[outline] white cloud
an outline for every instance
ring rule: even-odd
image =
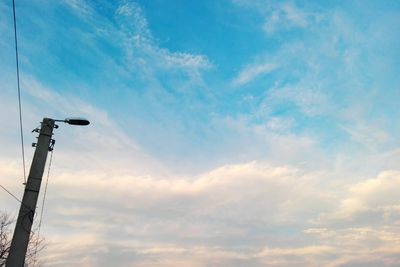
[[[303,29],[307,28],[310,24],[314,22],[317,16],[314,14],[309,14],[305,11],[301,9],[290,3],[285,3],[273,9],[266,19],[266,21],[263,27],[264,31],[269,34],[273,34],[278,31],[291,29],[292,28],[299,28]]]
[[[242,86],[263,75],[269,73],[277,68],[278,67],[274,64],[270,63],[265,63],[261,64],[252,64],[247,66],[243,68],[235,79],[234,78],[233,84],[236,86]]]
[[[153,37],[150,30],[146,19],[140,6],[134,2],[130,1],[120,5],[116,12],[116,18],[122,31],[120,36],[122,39],[123,47],[127,56],[127,64],[132,67],[136,66],[144,67],[143,64],[153,66],[162,69],[179,69],[190,72],[208,68],[213,66],[205,55],[198,55],[182,52],[172,52],[164,48],[159,47]]]
[[[73,245],[62,248],[55,246],[57,242],[49,236],[50,247],[47,255],[53,255],[52,251],[58,250],[58,260],[65,263],[83,265],[79,260],[71,261],[71,254],[82,260],[82,255],[86,255],[85,261],[93,261],[94,265],[101,266],[101,259],[112,258],[116,251],[126,256],[114,260],[118,267],[132,262],[136,266],[152,266],[150,262],[158,261],[158,266],[169,266],[174,263],[189,266],[208,266],[217,260],[223,267],[242,263],[248,266],[318,266],[322,265],[336,267],[358,262],[377,262],[383,266],[389,262],[398,262],[399,258],[395,256],[400,250],[398,243],[400,235],[392,218],[377,226],[360,227],[345,218],[328,218],[324,221],[314,220],[324,213],[339,214],[348,199],[358,199],[374,208],[383,205],[397,203],[394,192],[398,181],[389,177],[395,173],[383,173],[375,179],[352,186],[350,192],[353,197],[341,199],[345,192],[339,187],[320,185],[327,174],[301,171],[287,166],[275,167],[263,163],[252,162],[244,164],[222,166],[196,177],[162,177],[103,174],[88,172],[55,174],[51,188],[58,193],[49,194],[47,228],[71,229],[57,239],[67,245],[69,231],[73,230],[76,239],[83,232],[91,236],[92,244],[82,243],[79,254]],[[290,244],[279,245],[278,240],[291,239]],[[74,211],[65,213],[66,205]],[[297,230],[293,233],[285,232],[288,228]],[[240,239],[240,248],[235,247]],[[383,200],[389,195],[391,200]],[[54,262],[48,257],[48,262]]]
[[[73,9],[76,13],[80,14],[85,17],[89,16],[93,14],[93,10],[90,5],[89,6],[85,0],[63,0],[64,3],[69,7]]]
[[[306,78],[301,82],[293,86],[287,86],[271,88],[267,93],[265,98],[262,102],[266,104],[264,105],[269,105],[272,109],[284,103],[291,103],[295,104],[298,109],[306,116],[318,116],[331,114],[333,111],[331,102],[328,96],[320,85],[314,84]]]
[[[373,124],[366,125],[359,121],[358,123],[352,123],[354,124],[344,126],[344,125],[341,126],[344,131],[348,133],[351,138],[358,143],[370,149],[375,149],[381,145],[387,143],[391,139],[389,134],[387,132]]]
[[[247,249],[258,250],[257,246],[253,247],[252,240],[260,237],[261,233],[252,233],[252,227],[261,228],[267,225],[274,228],[280,225],[307,223],[307,218],[302,216],[303,212],[317,214],[325,202],[323,194],[319,194],[314,186],[315,177],[304,174],[288,167],[272,167],[259,163],[251,163],[221,167],[194,178],[169,178],[122,176],[109,174],[83,173],[66,173],[53,175],[52,187],[57,193],[57,200],[54,194],[50,194],[47,226],[60,228],[71,227],[77,230],[97,235],[96,239],[105,240],[108,233],[110,234],[107,247],[110,248],[123,241],[132,254],[142,254],[167,261],[162,266],[177,262],[183,250],[187,256],[185,263],[192,265],[206,266],[214,259],[223,262],[239,260],[253,260],[253,253],[238,253],[231,250],[229,240],[242,239],[243,244]],[[135,236],[141,236],[149,240],[148,248],[143,251],[143,245],[127,245],[136,240]],[[64,207],[66,203],[74,210],[73,214],[58,211],[60,205]],[[92,211],[86,209],[79,215],[74,203],[90,207]],[[171,244],[174,249],[157,249],[161,244]],[[196,244],[205,244],[200,254]],[[97,252],[90,252],[91,257],[96,258]],[[220,253],[210,253],[219,247]],[[192,240],[194,245],[188,244],[186,240]],[[63,204],[62,197],[69,201]],[[122,231],[122,240],[120,236],[117,231]],[[143,265],[147,259],[143,259]]]
[[[393,222],[400,223],[400,202],[397,196],[397,189],[400,185],[400,173],[396,171],[386,171],[388,172],[383,172],[376,178],[361,182],[350,187],[349,196],[342,201],[340,209],[335,216],[346,219],[354,219],[354,217],[363,213],[373,213],[373,216],[378,216],[381,218],[375,218],[382,222],[387,220]]]
[[[345,266],[396,266],[400,263],[399,252],[400,248],[399,243],[400,234],[397,228],[390,225],[382,225],[382,227],[354,227],[346,225],[350,227],[342,229],[338,228],[322,229],[319,230],[315,229],[308,231],[308,234],[316,236],[320,242],[331,248],[329,255],[328,255],[313,262],[316,267],[322,260],[325,262],[324,266],[334,267]]]

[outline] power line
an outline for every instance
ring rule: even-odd
[[[17,197],[6,188],[2,185],[0,183],[0,187],[5,191],[11,196],[25,207],[31,212],[33,211],[32,209],[23,202]]]
[[[21,203],[23,204],[21,200],[19,199],[12,193],[6,188],[2,185],[0,183],[0,187],[5,191],[16,200]]]
[[[37,231],[36,235],[36,239],[34,248],[33,259],[33,266],[36,266],[37,262],[36,258],[39,247],[40,239],[40,235],[41,227],[43,219],[43,214],[46,200],[48,184],[50,176],[51,169],[53,157],[53,150],[51,150],[50,158],[47,173],[46,181],[45,186],[42,203]],[[23,217],[25,218],[29,218],[29,220],[33,221],[34,211],[35,210],[31,209],[26,205],[17,197],[7,189],[7,188],[0,184],[0,187],[21,204],[29,209],[29,211],[24,214]],[[26,228],[25,230],[29,232]],[[30,232],[34,233],[33,231]]]
[[[51,150],[50,158],[49,163],[47,174],[45,187],[44,192],[41,209],[40,214],[40,216],[38,226],[36,241],[35,249],[33,259],[34,257],[34,267],[36,264],[36,257],[40,239],[40,233],[42,222],[45,203],[47,193],[48,183],[50,175],[50,172],[52,164],[53,154],[53,150]]]
[[[50,175],[51,165],[52,165],[53,151],[51,151],[49,163],[47,175],[46,181],[43,198],[42,202],[42,206],[41,209],[39,222],[38,227],[38,237],[39,235],[41,226],[43,217],[43,214],[45,203],[46,198],[47,194],[48,183]]]
[[[21,143],[22,157],[23,167],[24,183],[26,183],[26,175],[25,158],[24,145],[23,130],[22,115],[21,98],[20,83],[19,66],[18,47],[17,34],[16,17],[15,0],[12,1],[13,5],[13,11],[14,31],[15,50],[16,62],[17,81],[18,97],[19,114],[20,132]]]

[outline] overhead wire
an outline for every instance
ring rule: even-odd
[[[30,220],[34,220],[33,219],[34,210],[33,210],[17,197],[7,189],[7,188],[0,184],[0,187],[16,200],[22,205],[29,210],[23,215],[19,214],[19,216],[23,216],[23,218],[24,218],[29,215],[32,215],[28,218],[30,218]],[[25,230],[29,232],[26,228]]]
[[[16,15],[16,11],[15,0],[12,0],[13,13],[14,33],[15,50],[16,66],[17,85],[18,97],[19,122],[20,129],[21,151],[22,155],[23,175],[24,184],[26,184],[26,168],[25,159],[24,138],[23,131],[22,108],[21,98],[20,79],[19,63],[18,42],[17,30]],[[43,216],[44,207],[47,193],[48,181],[49,181],[51,165],[52,163],[53,151],[51,151],[51,154],[48,169],[47,176],[43,198],[38,227],[37,236],[34,254],[35,259],[38,251],[39,238]],[[6,188],[4,186],[0,185],[4,190],[16,200],[26,207],[31,211],[27,213],[24,216],[28,215],[34,211],[28,207],[19,199]],[[33,220],[34,213],[30,215],[32,216],[29,216],[30,220]],[[36,258],[34,261],[34,265],[36,265]]]
[[[5,191],[16,200],[20,203],[23,204],[23,202],[17,197],[7,189],[7,188],[0,184],[0,187]]]
[[[41,227],[43,219],[43,214],[46,200],[48,184],[50,176],[51,169],[53,156],[53,149],[50,154],[50,158],[48,167],[47,172],[45,187],[43,197],[40,214],[37,232],[36,233],[36,237],[34,251],[34,267],[36,264],[36,256],[38,251],[40,240],[40,235]],[[33,220],[33,210],[27,206],[16,196],[9,190],[4,186],[0,184],[0,187],[12,197],[27,208],[30,210],[22,216],[25,216],[23,217],[30,216],[28,217],[32,222]]]
[[[48,183],[49,181],[51,168],[53,156],[53,151],[51,151],[49,163],[48,169],[45,186],[42,203],[40,215],[38,227],[38,234],[40,233],[41,223],[42,225],[43,213],[45,204],[47,193]]]
[[[46,181],[45,186],[42,203],[40,214],[39,222],[38,225],[36,241],[34,255],[34,267],[36,264],[36,257],[38,250],[40,239],[40,233],[43,217],[44,208],[47,194],[48,183],[49,181],[51,168],[52,164],[53,154],[53,150],[51,150],[49,163],[47,173]]]
[[[21,143],[22,157],[24,185],[26,182],[26,173],[25,158],[24,143],[23,130],[22,111],[21,98],[20,81],[19,66],[18,45],[17,30],[16,19],[16,15],[15,0],[12,1],[13,7],[13,12],[14,32],[15,49],[16,63],[17,84],[18,94],[18,102],[19,114],[20,134]]]
[[[29,212],[30,212],[34,211],[21,200],[17,197],[10,191],[7,188],[0,184],[0,187],[12,197],[17,201],[23,205],[23,206],[29,210]]]

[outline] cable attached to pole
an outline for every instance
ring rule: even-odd
[[[0,187],[5,191],[16,200],[20,203],[22,203],[22,201],[7,189],[7,188],[0,184]]]
[[[42,203],[40,214],[36,239],[35,248],[33,256],[33,262],[34,260],[33,266],[35,267],[37,262],[36,258],[40,241],[40,233],[43,217],[43,215],[45,203],[47,192],[48,185],[52,163],[53,155],[53,150],[51,150],[50,158],[49,163],[46,180],[45,186]]]
[[[19,66],[18,47],[17,34],[16,15],[15,0],[12,1],[13,7],[14,32],[15,49],[16,63],[17,80],[18,98],[19,114],[20,134],[21,143],[22,155],[23,167],[23,171],[24,185],[26,182],[26,171],[25,160],[24,143],[23,130],[22,115],[21,98],[20,83]]]

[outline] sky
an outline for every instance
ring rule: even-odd
[[[56,141],[43,216],[41,232],[47,244],[39,256],[45,266],[229,267],[288,266],[369,267],[367,266],[400,266],[400,144],[399,140],[400,58],[400,1],[314,1],[220,0],[216,1],[74,0],[51,1],[39,0],[16,0],[23,125],[27,172],[32,159],[36,134],[31,132],[43,118],[85,117],[92,122],[89,127],[76,127],[62,124],[55,132]],[[19,122],[12,8],[12,1],[0,1],[0,118],[0,184],[21,198],[23,193],[23,176]],[[5,192],[0,191],[1,210],[16,216],[20,205]],[[37,211],[42,206],[44,179]]]

